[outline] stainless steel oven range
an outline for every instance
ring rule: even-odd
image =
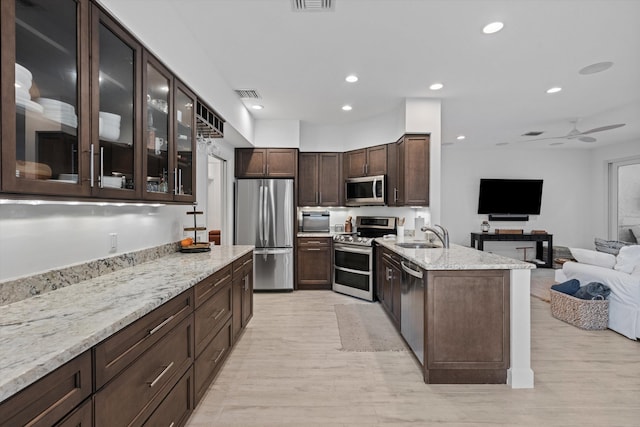
[[[370,301],[374,301],[374,266],[373,243],[374,238],[389,234],[394,234],[396,229],[396,217],[362,217],[358,216],[356,220],[356,228],[357,234],[343,234],[334,236],[334,259],[333,290],[342,293]]]

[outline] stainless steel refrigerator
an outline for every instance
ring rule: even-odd
[[[254,256],[254,290],[292,290],[293,286],[294,192],[293,179],[241,179],[236,182],[235,207],[235,244],[255,245]]]

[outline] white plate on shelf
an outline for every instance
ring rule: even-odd
[[[16,99],[16,105],[24,108],[28,111],[35,112],[42,114],[44,110],[42,106],[34,101],[21,99]]]

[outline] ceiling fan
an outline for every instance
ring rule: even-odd
[[[599,127],[595,128],[585,131],[581,131],[577,129],[577,120],[572,120],[573,128],[565,135],[550,137],[531,139],[522,142],[528,142],[545,140],[558,139],[568,139],[570,140],[577,139],[583,142],[592,143],[598,140],[591,136],[586,136],[593,133],[605,131],[625,126],[625,123],[617,124],[613,124]]]

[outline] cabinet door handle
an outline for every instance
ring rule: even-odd
[[[182,169],[179,168],[178,171],[178,186],[176,195],[177,194],[183,194],[182,187]]]
[[[363,174],[364,175],[366,175],[366,165],[367,164],[363,163],[363,168],[362,166]]]
[[[267,174],[266,164],[263,164],[262,174],[265,175]]]
[[[100,188],[104,188],[104,184],[103,180],[104,172],[104,147],[100,147],[100,167],[99,186]]]
[[[323,193],[319,192],[319,204],[322,204],[322,194]]]
[[[398,189],[396,188],[394,188],[394,201],[396,201],[397,203],[398,199]]]
[[[243,288],[245,291],[248,290],[248,284],[249,276],[247,275],[243,278],[244,284]]]
[[[90,187],[93,188],[94,186],[94,146],[93,142],[90,146]]]
[[[170,317],[166,319],[158,325],[149,331],[149,335],[151,335],[155,333],[171,321],[175,316],[176,315],[171,315]]]
[[[213,318],[214,321],[219,319],[222,314],[224,314],[226,310],[224,309],[220,309]]]
[[[387,280],[392,280],[393,276],[393,270],[387,267],[386,266],[387,274]]]
[[[368,168],[369,170],[368,166],[368,163],[366,163],[365,166],[365,174],[368,175]]]
[[[177,194],[178,183],[177,168],[174,168],[174,195]]]
[[[266,174],[268,177],[269,173],[269,164],[266,164]]]
[[[154,387],[161,378],[171,369],[174,364],[174,362],[171,362],[170,364],[165,367],[164,368],[160,374],[152,381],[146,383],[149,385],[149,389],[150,388]]]
[[[174,427],[175,426],[175,422],[170,422],[172,423],[168,426],[170,427]]]
[[[226,350],[226,348],[222,348],[219,352],[218,354],[213,361],[214,364],[217,364],[221,357],[225,354]]]

